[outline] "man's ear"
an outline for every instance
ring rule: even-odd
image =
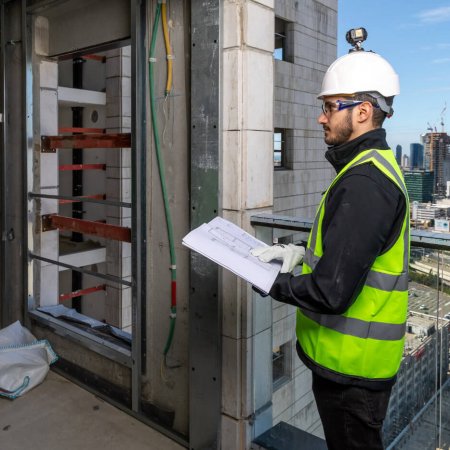
[[[359,105],[357,112],[357,116],[356,118],[359,123],[365,123],[368,121],[372,122],[373,110],[373,106],[370,102],[366,101],[365,101]]]

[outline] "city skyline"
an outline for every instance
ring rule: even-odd
[[[420,135],[429,131],[428,127],[436,128],[438,132],[442,131],[441,116],[444,120],[446,133],[450,131],[450,1],[437,0],[430,6],[420,0],[413,0],[406,2],[394,2],[386,0],[375,2],[352,0],[340,0],[338,10],[338,57],[346,54],[350,46],[345,39],[345,32],[351,28],[364,26],[368,32],[368,39],[362,46],[367,50],[372,50],[386,58],[392,65],[400,77],[401,92],[394,102],[394,117],[386,120],[384,125],[387,131],[388,142],[394,151],[397,145],[401,145],[404,153],[409,154],[411,143],[420,143]],[[446,103],[447,109],[443,112]]]

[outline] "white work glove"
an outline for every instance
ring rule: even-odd
[[[305,248],[302,246],[298,246],[294,244],[275,244],[274,246],[268,247],[259,247],[252,249],[250,253],[254,256],[259,258],[259,260],[266,263],[275,259],[281,259],[283,263],[280,273],[287,273],[292,271],[296,266],[302,262],[305,252]]]

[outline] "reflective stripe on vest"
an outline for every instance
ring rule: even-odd
[[[394,290],[401,291],[407,290],[409,280],[407,271],[409,262],[409,257],[408,252],[404,252],[404,261],[402,275],[393,275],[371,270],[368,274],[365,285],[386,291],[390,291]],[[377,160],[396,180],[406,199],[408,198],[406,188],[403,182],[393,167],[385,159],[381,157],[377,151],[372,150],[357,161],[350,165],[347,169],[348,170],[372,158]],[[324,206],[322,201],[311,231],[311,239],[309,248],[305,251],[304,262],[313,270],[320,259],[321,258],[314,254],[316,245],[317,233],[317,229],[319,222],[320,211]],[[409,245],[409,218],[408,216],[404,234],[404,245],[406,249]]]
[[[409,279],[408,274],[406,271],[400,275],[393,275],[372,270],[368,274],[365,285],[384,291],[403,291],[408,289],[408,283]],[[303,260],[313,271],[321,257],[316,256],[310,248],[308,248],[305,253]],[[409,236],[405,233],[407,237]]]
[[[377,322],[368,322],[353,318],[337,315],[325,315],[305,310],[301,311],[305,316],[319,324],[326,327],[342,333],[365,339],[368,338],[380,340],[399,340],[405,335],[406,323],[402,324],[393,324]]]

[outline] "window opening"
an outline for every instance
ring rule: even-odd
[[[38,275],[34,281],[31,311],[46,314],[92,334],[126,347],[131,348],[132,315],[131,248],[132,191],[131,164],[131,98],[128,91],[131,84],[131,46],[125,46],[109,50],[43,60],[39,63],[47,67],[41,74],[51,74],[57,81],[53,87],[49,88],[49,80],[36,77],[40,82],[40,103],[54,102],[55,108],[51,108],[34,123],[35,131],[41,135],[41,150],[38,158],[34,161],[31,197],[39,216],[31,252]]]
[[[287,55],[287,42],[288,34],[287,27],[289,22],[286,21],[280,18],[276,17],[275,20],[274,48],[274,59],[284,61],[288,61],[289,59]]]
[[[289,342],[273,348],[273,353],[272,365],[273,369],[273,390],[277,390],[283,385],[291,379],[291,356],[290,352],[291,346]]]
[[[277,169],[285,167],[285,143],[286,133],[284,129],[280,129],[276,128],[274,131],[274,158],[273,156],[274,163],[274,167]]]

